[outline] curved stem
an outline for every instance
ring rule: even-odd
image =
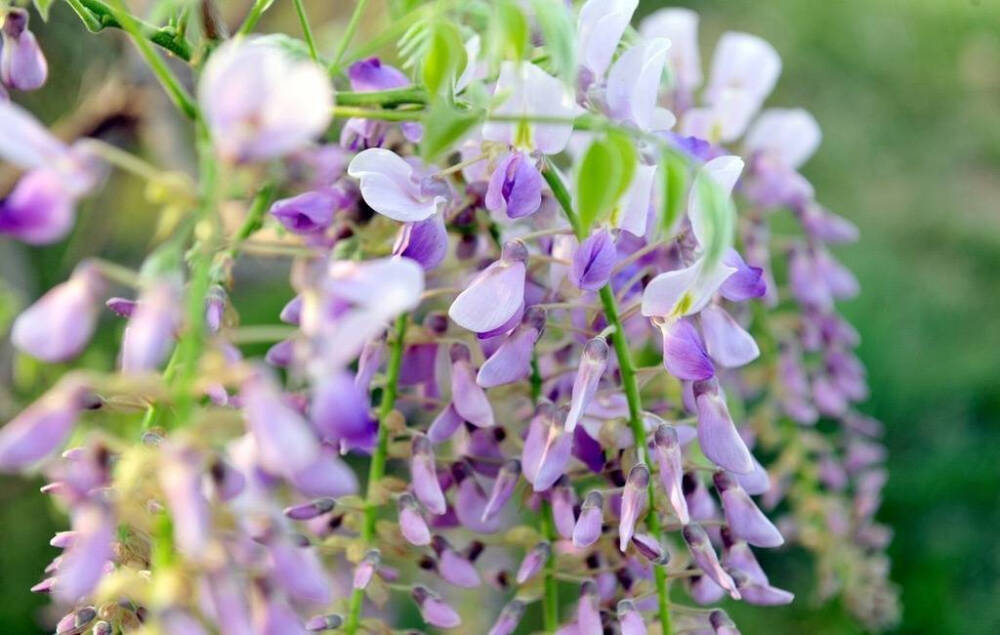
[[[310,56],[315,62],[319,59],[311,27],[303,4],[303,0],[294,0],[294,6],[303,31],[303,34],[310,52]]]
[[[336,101],[338,105],[351,106],[364,106],[379,105],[385,107],[391,107],[404,104],[423,104],[427,102],[427,95],[424,89],[416,87],[409,87],[369,92],[356,92],[346,91],[336,93]]]
[[[340,69],[340,63],[351,41],[366,7],[368,0],[357,0],[356,4],[345,31],[335,52],[330,68],[330,73],[337,73]]]
[[[612,340],[615,350],[629,411],[629,424],[634,436],[638,459],[649,464],[647,435],[642,417],[642,405],[634,366],[620,317],[613,289],[610,283],[601,289],[599,293],[609,327],[613,327]],[[555,197],[566,214],[580,241],[586,239],[585,232],[573,208],[568,191],[554,168],[549,163],[542,172]],[[654,565],[653,570],[658,602],[658,611],[662,632],[667,635],[671,632],[669,606],[669,591],[664,567]],[[662,541],[662,530],[655,505],[655,480],[650,478],[648,488],[648,510],[645,520],[650,533],[657,541]]]
[[[66,0],[90,32],[97,32],[105,28],[116,28],[128,31],[126,26],[112,8],[99,0]],[[159,28],[131,16],[131,22],[135,24],[141,36],[173,54],[186,62],[190,61],[192,53],[190,44],[177,29],[170,27]]]
[[[388,450],[389,432],[386,420],[393,410],[396,400],[408,315],[404,313],[396,320],[395,333],[387,369],[387,379],[379,410],[379,426],[376,447],[371,460],[367,485],[365,510],[361,533],[361,537],[366,549],[374,540],[377,509],[372,500],[375,489],[384,476]],[[350,635],[356,633],[359,624],[364,594],[364,590],[355,588],[350,597],[348,614],[344,629]]]

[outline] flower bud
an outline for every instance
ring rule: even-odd
[[[547,542],[539,542],[526,554],[519,567],[516,576],[516,580],[518,584],[523,584],[540,572],[551,555],[551,545]]]
[[[553,413],[549,408],[539,408],[539,413],[531,420],[522,453],[522,462],[525,478],[532,483],[535,492],[546,491],[561,477],[572,452],[573,436],[564,429],[559,418],[563,416],[563,409]]]
[[[254,439],[261,466],[271,473],[284,475],[290,478],[310,468],[320,456],[320,445],[307,421],[294,409],[288,405],[273,379],[260,370],[256,370],[242,385],[240,396],[249,431]]]
[[[645,506],[648,495],[647,490],[650,476],[648,467],[640,462],[632,467],[627,478],[622,496],[621,511],[619,526],[619,550],[624,553],[632,537],[638,518]]]
[[[581,635],[603,635],[604,631],[600,611],[600,598],[597,584],[592,580],[587,580],[581,585],[580,598],[577,606],[576,617],[577,627]]]
[[[64,616],[57,624],[55,631],[57,635],[68,635],[74,633],[81,633],[85,631],[90,623],[97,617],[97,612],[94,607],[87,606]]]
[[[617,606],[617,617],[620,629],[622,635],[645,635],[648,631],[641,615],[634,604],[631,600],[621,600]]]
[[[447,407],[439,413],[432,422],[427,431],[427,435],[431,442],[435,444],[442,443],[452,437],[462,425],[464,420],[455,409],[453,404],[449,403]]]
[[[452,584],[464,588],[474,588],[481,585],[481,579],[474,565],[467,559],[457,552],[443,536],[433,535],[431,545],[438,555],[439,561],[437,567],[438,572],[444,580]]]
[[[720,496],[727,523],[735,536],[742,538],[752,545],[764,547],[778,547],[785,541],[777,529],[756,505],[732,475],[718,470],[712,477]]]
[[[578,287],[587,291],[597,291],[609,281],[618,256],[613,236],[607,229],[600,229],[583,241],[577,248],[574,253],[569,273],[570,280]]]
[[[505,605],[496,621],[488,632],[488,635],[511,635],[516,629],[522,618],[525,610],[525,603],[517,599],[513,599],[509,603]]]
[[[746,474],[753,471],[754,465],[752,457],[745,443],[739,435],[715,380],[694,382],[694,391],[697,410],[699,443],[705,456],[724,469],[740,474]]]
[[[53,453],[69,436],[83,407],[83,401],[86,391],[84,387],[75,381],[66,380],[57,385],[0,429],[0,471],[8,472],[22,470]]]
[[[340,628],[343,624],[343,618],[338,614],[326,614],[312,617],[306,621],[305,626],[306,630],[313,632],[318,632],[326,630],[334,630]]]
[[[126,373],[141,373],[155,370],[164,361],[172,346],[175,333],[180,323],[180,290],[174,282],[164,279],[155,282],[143,290],[126,328],[122,344],[121,359],[121,370]]]
[[[541,334],[546,319],[545,310],[537,307],[529,307],[525,312],[522,321],[480,368],[476,378],[477,384],[484,388],[488,388],[512,383],[527,378],[531,372],[531,362],[535,344]]]
[[[703,573],[728,592],[733,599],[740,599],[740,595],[731,576],[723,569],[704,529],[699,524],[688,524],[682,530],[682,535],[695,562]]]
[[[418,546],[430,544],[431,540],[430,532],[426,522],[420,512],[416,499],[410,493],[402,493],[398,499],[399,523],[401,534],[411,544]]]
[[[581,511],[573,531],[572,538],[574,546],[581,548],[587,547],[593,544],[600,538],[602,526],[604,497],[599,491],[594,490],[587,494],[581,507]]]
[[[655,564],[660,565],[666,564],[669,560],[670,556],[663,548],[662,544],[651,535],[641,533],[637,533],[632,536],[632,543],[641,555]]]
[[[465,420],[479,427],[490,427],[494,425],[494,417],[491,405],[483,389],[476,382],[476,373],[471,364],[468,347],[462,344],[454,344],[451,348],[452,367],[451,380],[452,402],[457,413]]]
[[[27,11],[17,8],[10,8],[5,15],[2,30],[3,47],[0,51],[0,79],[8,86],[17,90],[28,91],[39,89],[45,82],[48,70],[47,63],[34,35],[28,28],[29,16]]]
[[[490,495],[481,517],[484,522],[500,511],[510,498],[514,491],[521,473],[521,463],[516,459],[509,459],[503,463],[495,481]]]
[[[352,589],[366,589],[381,561],[380,552],[376,549],[371,549],[365,555],[355,568],[352,584]]]
[[[681,450],[676,430],[669,425],[661,424],[654,433],[654,457],[657,463],[660,481],[667,495],[668,500],[681,524],[687,524],[690,520],[687,505],[683,493],[682,481],[683,477]]]
[[[73,511],[72,520],[74,535],[73,543],[63,555],[52,589],[53,596],[60,602],[75,603],[82,597],[90,594],[97,586],[107,571],[106,564],[113,556],[112,545],[115,529],[115,521],[110,512],[98,503],[86,503]]]
[[[417,605],[422,618],[429,624],[441,628],[453,628],[461,625],[461,620],[457,612],[434,592],[422,585],[416,585],[411,593]]]
[[[336,504],[334,499],[330,498],[320,498],[309,502],[303,503],[285,508],[283,513],[287,517],[293,520],[308,520],[329,512],[333,510]]]
[[[709,622],[716,635],[741,635],[733,622],[723,610],[713,610],[709,616]]]
[[[445,513],[447,506],[437,475],[434,453],[430,441],[425,435],[417,434],[413,439],[411,446],[411,483],[415,496],[427,510],[436,515],[440,515]]]
[[[609,348],[605,338],[598,337],[588,341],[584,347],[579,365],[572,389],[570,409],[564,424],[567,432],[573,432],[577,425],[580,418],[593,398],[601,378],[606,370],[609,356]]]
[[[577,498],[568,477],[562,476],[550,491],[550,503],[552,511],[553,523],[558,534],[565,539],[571,539],[576,522],[574,507]]]
[[[68,281],[53,288],[21,314],[14,322],[11,329],[11,342],[20,350],[45,361],[52,362],[66,361],[78,355],[86,346],[95,329],[98,314],[97,297],[103,290],[103,282],[97,269],[84,263],[73,274]]]

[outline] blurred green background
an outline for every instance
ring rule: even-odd
[[[813,112],[824,129],[824,145],[804,169],[825,204],[861,226],[863,241],[838,253],[860,278],[864,294],[842,308],[864,336],[860,352],[869,369],[873,396],[863,409],[886,422],[890,475],[880,519],[896,528],[891,550],[894,580],[902,587],[902,633],[1000,633],[1000,435],[1000,23],[1000,2],[989,0],[756,0],[686,2],[702,13],[702,50],[706,60],[723,29],[749,30],[771,41],[784,58],[784,71],[771,105],[801,106]],[[34,250],[0,239],[1,294],[26,302],[65,277],[79,257],[96,253],[133,265],[154,227],[153,214],[134,180],[114,178],[100,196],[85,205],[74,237],[62,245]],[[0,633],[33,633],[45,600],[27,592],[55,551],[45,543],[62,522],[37,492],[38,483],[0,477]],[[87,34],[65,4],[56,2],[49,25],[32,22],[49,57],[52,78],[44,90],[20,100],[49,121],[64,116],[90,85],[103,80],[123,49],[120,33]],[[837,606],[816,607],[809,600],[809,571],[795,567],[772,574],[774,582],[797,590],[801,601],[782,609],[732,608],[745,633],[849,633],[859,631]],[[16,402],[9,386],[41,387],[52,370],[13,363],[8,343],[0,344],[0,419],[9,418]],[[126,99],[120,113],[93,124],[105,134],[133,143],[136,120],[155,117],[159,102],[142,96]],[[239,286],[235,294],[245,323],[266,322],[287,299],[285,291],[274,293],[258,282]],[[186,156],[173,148],[173,127],[143,128],[141,145],[167,148],[158,159],[182,168]],[[85,362],[100,368],[112,367],[117,332],[107,327]],[[298,34],[290,3],[277,3],[268,26]],[[323,2],[306,2],[315,17],[346,9]],[[238,21],[247,2],[221,2]],[[640,15],[664,4],[641,2]],[[286,272],[258,271],[280,282]]]

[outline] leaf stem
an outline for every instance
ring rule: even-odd
[[[610,283],[600,289],[599,294],[609,327],[613,327],[612,340],[615,350],[629,411],[629,424],[634,436],[639,461],[649,463],[647,435],[642,417],[642,407],[635,369],[624,333],[613,289]],[[549,163],[543,171],[543,175],[550,186],[555,197],[566,214],[580,241],[586,238],[580,219],[573,209],[569,193],[553,166]],[[658,601],[658,611],[662,632],[667,635],[671,632],[669,606],[669,592],[665,569],[654,564],[653,569]],[[662,530],[655,505],[655,479],[650,479],[648,487],[648,510],[645,520],[650,533],[657,541],[662,541]]]
[[[315,61],[319,59],[313,35],[307,14],[302,0],[293,0],[295,8],[303,33],[305,39],[308,46],[311,58]]]
[[[392,345],[387,370],[387,378],[379,409],[379,425],[376,446],[370,463],[364,516],[360,537],[366,549],[372,542],[375,536],[375,529],[377,508],[373,503],[373,495],[384,475],[388,451],[389,432],[386,420],[394,409],[397,393],[408,315],[404,313],[396,319],[395,336]],[[364,589],[355,589],[350,596],[347,620],[344,629],[350,635],[354,635],[358,628],[364,595]]]
[[[80,18],[88,30],[92,32],[98,32],[106,28],[116,28],[128,31],[115,10],[100,0],[67,0],[67,2]],[[192,53],[191,46],[179,31],[172,27],[157,27],[130,16],[131,20],[137,27],[140,37],[147,39],[168,51],[186,62],[190,61]]]
[[[555,569],[555,553],[553,552],[546,563],[544,572],[543,619],[545,633],[555,633],[559,624],[558,611],[559,607],[558,586]],[[552,545],[556,538],[550,502],[544,501],[540,511],[541,515],[541,527],[543,536]]]
[[[357,0],[356,4],[345,31],[335,52],[329,69],[332,74],[337,74],[340,70],[340,63],[356,31],[369,0]]]
[[[424,89],[416,87],[409,87],[366,92],[356,92],[348,91],[336,93],[336,101],[338,105],[352,106],[379,105],[385,107],[391,107],[403,104],[423,104],[427,102],[427,95]]]
[[[263,14],[275,0],[255,0],[243,22],[237,31],[237,35],[246,35],[253,31]]]

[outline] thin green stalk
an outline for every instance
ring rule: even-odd
[[[100,0],[65,0],[77,14],[88,30],[92,32],[98,32],[106,28],[116,28],[124,30],[128,30],[112,8]],[[147,39],[168,51],[184,61],[190,61],[192,54],[191,46],[183,36],[182,32],[172,27],[157,27],[142,21],[132,16],[131,20],[137,27],[140,37]]]
[[[277,190],[273,183],[265,183],[256,193],[251,203],[246,216],[241,226],[233,237],[230,245],[225,254],[226,260],[232,260],[236,258],[243,243],[254,233],[262,227],[264,216],[273,200]]]
[[[366,548],[371,544],[375,536],[377,508],[372,499],[375,491],[384,476],[388,450],[389,433],[387,419],[394,409],[397,393],[408,315],[404,313],[396,320],[395,333],[387,369],[387,378],[379,410],[379,424],[376,447],[371,460],[367,485],[364,516],[360,537]],[[364,590],[355,588],[350,598],[347,618],[344,629],[349,635],[354,635],[358,628],[364,595]]]
[[[238,35],[246,35],[253,31],[265,11],[273,4],[274,0],[256,0],[247,15],[243,22],[237,31]]]
[[[558,589],[558,582],[555,575],[555,553],[553,552],[550,556],[545,566],[544,578],[543,611],[543,625],[546,633],[555,633],[559,625],[558,610],[559,606]],[[555,541],[556,537],[550,502],[545,501],[541,509],[541,525],[543,537],[552,545]]]
[[[303,33],[305,39],[308,46],[311,58],[315,61],[319,59],[313,35],[307,14],[302,0],[293,0],[295,8]]]
[[[340,69],[340,63],[356,31],[369,0],[357,0],[354,10],[350,18],[344,34],[341,39],[335,52],[330,67],[330,72],[334,74],[338,73]]]
[[[407,111],[387,110],[379,110],[375,109],[336,105],[332,108],[334,117],[339,117],[350,118],[354,117],[387,121],[418,121],[423,117],[424,110]]]
[[[198,110],[193,99],[175,76],[163,60],[152,47],[144,35],[136,19],[124,10],[121,0],[116,0],[118,7],[108,8],[121,27],[130,34],[135,45],[172,100],[181,112],[191,119],[198,119]],[[80,0],[84,2],[91,2],[95,0]]]
[[[600,289],[599,293],[609,327],[613,329],[612,337],[629,411],[629,424],[633,434],[639,461],[649,464],[648,441],[642,415],[642,407],[635,369],[624,333],[613,288],[610,283]],[[549,184],[555,197],[566,214],[577,236],[581,241],[586,238],[585,231],[573,209],[569,193],[555,169],[549,164],[542,173]],[[657,593],[659,617],[662,631],[665,635],[671,634],[671,621],[669,609],[669,592],[665,571],[662,566],[653,565]],[[650,479],[648,487],[648,507],[646,522],[650,533],[657,541],[663,541],[662,530],[656,510],[654,480]]]
[[[392,107],[405,104],[423,104],[427,102],[427,95],[424,89],[416,87],[394,89],[368,92],[337,92],[336,97],[337,105],[348,106],[364,106],[379,105],[383,107]]]

